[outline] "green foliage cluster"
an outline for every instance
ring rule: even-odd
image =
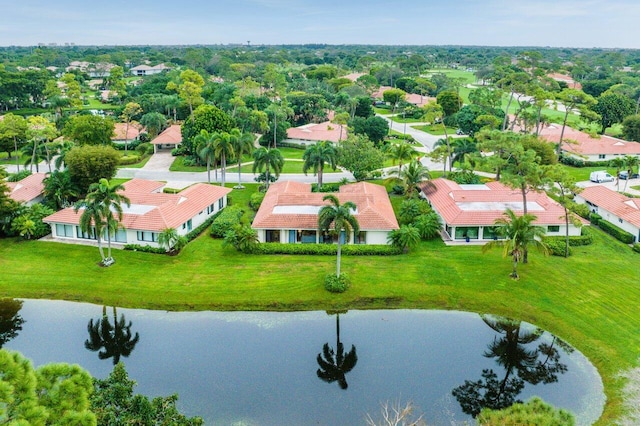
[[[8,175],[6,179],[9,182],[17,182],[31,175],[33,173],[28,169],[23,169],[18,172],[14,173]]]
[[[588,161],[570,156],[561,155],[559,158],[560,163],[570,166],[579,168],[586,167],[606,167],[610,166],[610,160],[602,161]]]
[[[258,211],[263,201],[266,194],[267,193],[261,192],[257,192],[252,194],[251,193],[250,199],[248,203],[249,207],[254,211]]]
[[[235,226],[240,224],[244,212],[240,206],[235,205],[226,207],[214,220],[211,226],[210,235],[215,238],[224,238],[226,233]]]
[[[338,192],[341,185],[340,183],[323,183],[323,184],[318,190],[318,186],[316,182],[311,184],[312,190],[312,192]]]
[[[121,157],[119,161],[119,165],[126,165],[135,164],[141,161],[141,157],[140,155],[129,152],[127,156],[125,157]]]
[[[332,293],[343,293],[348,289],[350,285],[350,281],[346,274],[342,273],[339,277],[334,274],[326,274],[324,282],[324,286],[326,290]]]
[[[251,226],[247,224],[241,224],[239,223],[235,225],[225,233],[224,238],[223,246],[231,245],[237,250],[244,253],[252,253],[258,242],[257,232],[251,228]]]
[[[401,204],[399,211],[399,221],[401,225],[417,229],[420,239],[427,240],[432,239],[438,236],[442,226],[440,218],[433,210],[427,201],[422,199],[412,198],[404,200]],[[400,234],[394,241],[401,242]],[[411,231],[402,231],[406,233]]]
[[[72,181],[79,189],[81,193],[86,193],[91,184],[97,182],[103,178],[110,180],[115,176],[120,159],[120,155],[115,149],[110,146],[97,145],[97,146],[87,145],[73,148],[65,155],[65,161]]]
[[[556,256],[564,257],[565,255],[566,244],[563,237],[551,237],[549,238],[545,238],[544,242],[548,250],[551,255]],[[571,246],[566,253],[570,256],[572,253]]]
[[[166,250],[163,248],[159,247],[155,247],[148,245],[131,244],[127,244],[124,246],[124,250],[144,252],[144,253],[165,254],[166,254]]]
[[[186,120],[182,127],[183,146],[186,151],[191,154],[195,154],[194,149],[194,139],[203,129],[212,134],[218,132],[230,132],[235,126],[234,120],[225,112],[216,106],[207,104],[198,106],[194,111],[193,119]]]
[[[484,426],[520,426],[524,425],[539,426],[571,426],[575,425],[575,418],[571,412],[561,409],[557,409],[546,403],[538,397],[534,397],[526,403],[518,402],[507,408],[499,410],[495,410],[487,408],[483,409],[476,419],[479,425]]]
[[[635,243],[632,248],[634,252],[639,253],[640,253],[640,243]]]
[[[252,252],[255,254],[275,254],[298,255],[337,255],[337,244],[292,244],[270,243],[260,243],[254,247]],[[361,256],[388,256],[401,254],[401,250],[392,246],[386,245],[347,244],[342,246],[342,255]]]
[[[43,222],[44,218],[54,213],[54,210],[42,204],[35,204],[26,208],[16,217],[12,220],[11,227],[12,232],[26,239],[37,239],[45,236],[52,232],[49,225]]]
[[[185,235],[187,242],[191,242],[192,241],[203,233],[206,229],[210,227],[218,216],[219,217],[228,207],[223,210],[218,211],[212,216],[205,221],[200,225]],[[229,198],[227,202],[230,202]]]
[[[602,230],[620,241],[626,244],[632,244],[635,240],[634,235],[605,220],[599,219],[597,224]]]
[[[476,174],[469,170],[465,170],[461,171],[453,171],[448,174],[447,178],[459,184],[480,184],[481,180],[480,176]]]
[[[372,171],[382,168],[384,164],[384,155],[382,151],[376,147],[374,143],[367,137],[363,135],[350,135],[347,139],[341,142],[338,151],[337,163],[341,166],[353,173],[355,179],[359,181],[366,179]]]

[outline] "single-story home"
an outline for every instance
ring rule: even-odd
[[[145,76],[149,75],[158,74],[166,70],[170,70],[171,68],[167,66],[163,63],[154,66],[150,66],[145,64],[139,65],[130,69],[131,74],[135,76]]]
[[[140,126],[133,123],[129,124],[128,129],[126,123],[115,123],[114,134],[111,139],[113,142],[120,143],[124,143],[125,141],[129,141],[136,140],[139,136],[141,132]]]
[[[588,204],[590,211],[599,215],[605,220],[618,227],[634,235],[636,242],[640,241],[640,198],[631,198],[600,185],[585,188],[579,193],[574,198],[577,203]]]
[[[176,194],[162,193],[165,183],[140,179],[133,179],[123,184],[125,189],[122,194],[130,199],[130,206],[123,205],[123,218],[121,226],[112,238],[114,243],[148,245],[157,247],[158,236],[164,229],[173,228],[181,235],[185,235],[227,205],[227,195],[232,189],[207,184],[199,183],[187,188]],[[95,232],[83,233],[79,226],[82,210],[75,212],[73,208],[66,208],[46,217],[43,221],[51,226],[53,238],[69,241],[95,240]]]
[[[421,195],[427,199],[444,224],[443,239],[451,241],[459,240],[488,241],[498,238],[495,231],[495,220],[504,217],[504,213],[508,207],[518,215],[523,214],[523,203],[521,191],[507,187],[499,182],[489,182],[485,184],[462,185],[442,177],[434,180],[420,184]],[[564,236],[566,230],[563,207],[549,197],[543,192],[530,191],[527,195],[527,212],[537,217],[534,224],[545,228],[547,236]],[[580,228],[570,223],[569,228],[569,235],[576,236],[581,234]]]
[[[170,126],[153,139],[150,143],[154,145],[154,152],[158,152],[159,150],[166,149],[170,150],[175,148],[182,143],[181,126],[176,124]]]
[[[328,193],[311,192],[311,184],[287,181],[273,183],[269,188],[252,224],[252,228],[257,231],[259,242],[300,243],[330,243],[337,242],[337,236],[318,230],[318,215],[320,208],[329,203],[322,198]],[[356,209],[353,213],[359,223],[360,231],[358,235],[341,236],[342,240],[356,244],[388,244],[387,237],[391,231],[399,228],[398,224],[386,190],[383,186],[362,182],[340,186],[339,192],[333,193],[339,200],[341,204],[350,201],[356,205]]]
[[[287,129],[287,138],[284,142],[294,143],[302,145],[313,144],[319,141],[328,141],[336,143],[347,138],[348,134],[347,127],[339,124],[332,123],[329,121],[321,123],[312,123],[297,127]]]
[[[596,138],[584,132],[566,126],[564,131],[562,149],[563,154],[572,157],[583,160],[587,162],[600,161],[607,161],[620,156],[636,156],[640,158],[640,143],[627,141],[606,135],[602,135]],[[558,124],[553,124],[543,128],[540,133],[540,137],[548,141],[556,144],[559,142],[562,129],[562,125]]]
[[[43,181],[46,177],[46,173],[34,173],[17,182],[6,182],[6,183],[10,190],[9,196],[16,202],[23,203],[29,206],[41,202],[44,197],[43,193],[44,189],[44,185]]]
[[[570,75],[558,73],[551,73],[547,74],[547,76],[552,79],[558,82],[562,82],[566,83],[568,88],[577,89],[581,91],[582,87],[581,83],[575,81]]]
[[[430,102],[436,100],[436,98],[412,93],[407,93],[404,100],[408,103],[416,106],[420,108],[424,106]],[[374,99],[382,100],[384,92],[393,88],[389,86],[382,86],[370,96]]]

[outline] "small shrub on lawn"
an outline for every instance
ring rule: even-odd
[[[124,250],[134,251],[138,251],[147,253],[162,254],[166,254],[166,252],[164,248],[158,247],[154,247],[147,245],[132,244],[128,244],[124,246]]]
[[[126,157],[125,156],[121,157],[119,161],[119,165],[129,165],[134,164],[140,162],[141,158],[139,154],[135,153],[133,155],[130,151]]]
[[[240,206],[235,205],[226,207],[218,217],[213,222],[210,233],[213,238],[224,238],[225,234],[235,226],[240,224],[241,217],[244,213]]]
[[[326,290],[332,293],[342,293],[347,290],[350,284],[350,280],[348,278],[346,274],[341,274],[339,277],[334,274],[329,274],[325,276],[325,281],[324,285]]]
[[[547,246],[551,255],[565,257],[566,242],[559,237],[552,237],[550,238],[545,238],[544,242]],[[569,247],[568,254],[571,255],[572,253],[571,247]]]
[[[633,251],[637,253],[640,253],[640,243],[635,243],[633,246]]]

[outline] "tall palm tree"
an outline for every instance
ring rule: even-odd
[[[323,201],[329,201],[331,204],[324,205],[320,210],[318,214],[318,228],[322,231],[333,231],[338,237],[337,244],[337,257],[336,276],[340,278],[342,235],[344,231],[345,239],[345,243],[348,243],[351,233],[359,234],[359,224],[357,219],[353,213],[357,208],[353,202],[349,201],[341,204],[337,197],[331,193],[323,197]]]
[[[224,188],[226,181],[226,158],[234,156],[234,151],[233,147],[237,138],[238,140],[241,136],[239,129],[235,128],[228,132],[217,133],[214,139],[214,147],[215,157],[221,159],[221,184]]]
[[[540,240],[545,234],[544,228],[532,224],[537,217],[528,213],[518,217],[511,209],[507,209],[504,214],[505,218],[499,218],[495,220],[496,228],[496,232],[505,238],[501,240],[496,240],[486,243],[482,249],[483,253],[494,248],[499,247],[503,248],[503,257],[512,256],[513,269],[510,275],[513,279],[518,279],[517,264],[523,260],[524,254],[528,249],[529,246],[533,246],[544,254],[548,254],[549,250],[545,243]]]
[[[280,151],[275,148],[270,148],[260,147],[254,151],[253,156],[254,157],[253,172],[265,170],[266,184],[266,188],[268,189],[270,182],[270,172],[273,168],[274,175],[278,178],[283,167],[284,163],[284,159]]]
[[[617,190],[619,193],[620,189],[619,187],[620,185],[620,172],[625,166],[625,162],[624,158],[618,157],[613,158],[615,159],[610,160],[609,165],[616,168],[616,180]]]
[[[627,178],[625,181],[625,185],[623,191],[626,191],[628,182],[633,174],[636,167],[640,164],[640,159],[636,156],[632,156],[628,155],[624,157],[625,166],[627,167]]]
[[[106,306],[103,306],[103,312],[102,317],[94,322],[92,317],[87,326],[89,337],[84,344],[86,349],[94,352],[99,351],[98,355],[100,360],[111,358],[114,366],[119,363],[121,357],[128,357],[134,349],[139,339],[139,333],[136,332],[134,337],[131,331],[132,323],[130,320],[127,324],[123,313],[118,319],[116,307],[113,307],[113,326],[111,323],[106,311]]]
[[[348,386],[345,375],[354,368],[358,360],[354,344],[349,352],[345,353],[343,344],[340,340],[340,336],[339,313],[336,316],[336,326],[337,342],[335,351],[329,347],[328,343],[323,344],[323,352],[317,355],[317,362],[319,366],[317,372],[317,376],[322,380],[328,383],[337,381],[341,389],[346,390]]]
[[[309,146],[305,151],[303,155],[304,164],[303,165],[303,172],[305,175],[310,168],[318,178],[318,191],[321,190],[323,182],[323,171],[326,163],[335,170],[337,161],[337,151],[333,143],[326,141],[320,141],[315,144]]]
[[[464,163],[467,157],[472,154],[479,152],[476,142],[470,138],[460,138],[453,141],[452,146],[452,154],[451,163]]]
[[[399,180],[405,188],[405,191],[407,198],[411,198],[414,194],[419,183],[423,181],[431,179],[430,173],[427,167],[423,166],[421,162],[417,160],[412,160],[405,169],[398,171],[394,170],[390,173],[399,175],[395,179]]]
[[[409,161],[413,159],[417,156],[417,152],[412,146],[405,142],[390,144],[387,148],[387,156],[391,159],[394,165],[398,162],[398,175],[403,167],[402,166],[405,161]]]
[[[66,165],[65,161],[66,155],[75,145],[72,141],[64,141],[59,143],[56,150],[57,156],[55,157],[54,166],[56,170],[64,169]]]
[[[194,144],[195,144],[197,153],[201,160],[206,162],[207,168],[208,183],[211,183],[210,172],[211,162],[215,155],[215,141],[217,137],[217,133],[210,133],[206,130],[203,129],[194,139]]]
[[[93,222],[96,237],[104,265],[108,266],[113,263],[113,259],[111,255],[111,236],[116,230],[123,217],[123,211],[122,204],[130,207],[130,200],[120,192],[124,190],[124,186],[120,184],[110,184],[108,180],[103,178],[99,182],[90,185],[89,191],[84,200],[79,201],[74,208],[76,212],[80,209],[84,208],[80,221],[81,229],[85,232],[91,232],[91,223]],[[107,240],[108,254],[105,259],[101,244],[101,234],[105,232]]]
[[[241,183],[241,173],[242,157],[247,154],[251,153],[253,151],[254,147],[255,136],[251,133],[244,133],[238,138],[233,138],[233,148],[238,164],[238,185],[233,188],[240,189],[244,188]]]

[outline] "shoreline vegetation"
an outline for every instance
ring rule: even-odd
[[[553,333],[581,351],[597,368],[602,377],[607,398],[605,410],[598,424],[608,424],[623,414],[623,380],[619,374],[634,367],[637,361],[640,330],[634,301],[640,300],[640,287],[628,279],[635,274],[636,256],[629,248],[594,229],[594,244],[577,248],[571,258],[532,256],[529,264],[521,268],[522,277],[518,282],[509,278],[510,263],[497,253],[482,254],[479,247],[459,246],[445,247],[442,241],[423,242],[417,249],[406,255],[382,257],[347,257],[343,259],[343,270],[351,276],[352,286],[347,292],[337,295],[324,291],[323,278],[334,266],[334,256],[246,255],[222,246],[222,241],[212,239],[205,233],[188,245],[179,255],[174,257],[127,251],[116,251],[116,265],[101,269],[95,247],[11,239],[0,240],[0,262],[3,272],[0,281],[0,297],[68,300],[144,309],[240,311],[244,310],[287,311],[352,309],[442,309],[494,314],[527,321]]]

